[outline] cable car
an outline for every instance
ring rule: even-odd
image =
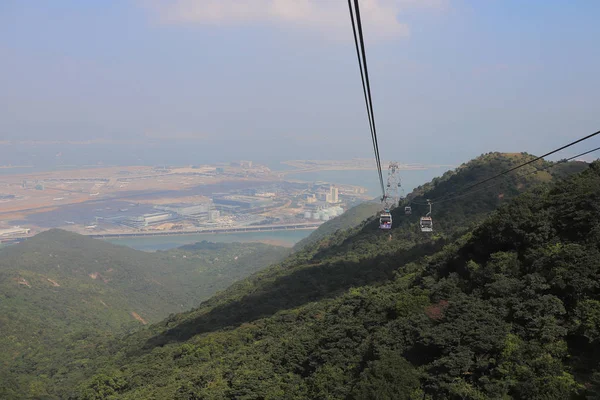
[[[412,210],[410,206],[406,206],[404,209],[405,215],[410,215],[412,214]]]
[[[387,209],[380,213],[379,225],[380,229],[385,230],[390,230],[392,226],[392,217],[390,212]]]
[[[429,211],[426,215],[426,216],[420,218],[420,227],[422,232],[432,232],[433,230],[433,224],[431,216],[432,207],[432,203],[428,198],[427,202],[429,206]]]
[[[433,227],[432,218],[427,216],[425,217],[421,217],[420,220],[420,227],[422,232],[431,232],[433,231]]]

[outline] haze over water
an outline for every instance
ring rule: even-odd
[[[303,158],[291,148],[286,154],[280,152],[276,154],[253,153],[249,154],[239,149],[222,153],[213,151],[200,141],[187,146],[177,143],[159,145],[103,144],[78,145],[74,144],[45,144],[41,145],[17,144],[0,146],[0,166],[12,165],[17,166],[28,166],[23,168],[0,168],[0,175],[11,174],[25,174],[53,170],[111,166],[146,165],[152,166],[167,165],[175,166],[201,164],[226,163],[242,159],[248,159],[267,166],[273,170],[291,170],[295,168],[282,163],[282,161]],[[368,193],[374,197],[379,196],[380,188],[376,171],[360,171],[323,171],[288,175],[289,179],[295,179],[307,181],[321,181],[362,186],[368,189]],[[406,195],[415,187],[445,172],[451,167],[437,167],[424,170],[401,170],[402,186]],[[401,163],[419,163],[416,159],[406,160],[396,159]],[[288,155],[290,158],[279,158]]]

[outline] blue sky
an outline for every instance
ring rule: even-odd
[[[346,2],[339,0],[49,0],[33,2],[5,0],[0,2],[0,140],[63,141],[96,141],[141,146],[149,142],[165,143],[166,152],[230,153],[232,158],[264,159],[369,157],[372,152]],[[563,1],[559,0],[362,0],[368,56],[382,158],[404,162],[459,163],[487,151],[526,151],[538,154],[600,129],[600,54],[598,50],[600,3],[594,0]],[[600,139],[560,155],[569,156],[599,145]]]

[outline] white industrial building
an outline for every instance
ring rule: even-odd
[[[5,229],[0,229],[0,238],[5,238],[29,234],[30,230],[29,228],[22,228],[18,226],[13,227]]]
[[[304,218],[307,219],[319,220],[326,221],[342,214],[344,211],[342,207],[337,206],[333,207],[312,211],[314,212],[306,211],[304,214]]]
[[[135,228],[141,228],[146,227],[150,225],[168,221],[173,219],[173,215],[170,213],[164,212],[162,213],[157,213],[145,214],[141,216],[130,217],[119,220],[119,223],[122,225],[129,226]]]

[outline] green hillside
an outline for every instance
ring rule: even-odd
[[[4,248],[0,252],[0,374],[1,380],[19,388],[30,385],[35,371],[53,369],[55,358],[80,349],[93,349],[94,343],[116,334],[158,321],[172,313],[189,309],[231,283],[283,258],[290,250],[262,244],[219,244],[201,243],[165,252],[146,253],[60,230],[52,230],[40,234],[21,244]],[[79,368],[87,363],[94,352],[90,352],[65,367]],[[17,376],[22,382],[15,382]]]
[[[556,206],[550,215],[541,199],[558,204],[554,192],[582,200],[564,205],[585,212],[577,218],[588,219],[584,203],[599,196],[597,167],[552,188],[555,178],[586,168],[583,163],[555,164],[540,162],[472,195],[434,205],[435,234],[423,235],[417,225],[423,199],[450,197],[463,187],[533,157],[525,154],[507,155],[491,152],[421,187],[409,196],[415,213],[404,217],[402,207],[394,210],[394,228],[390,234],[378,231],[374,217],[353,228],[342,230],[308,245],[285,260],[236,283],[189,312],[176,314],[118,340],[90,340],[93,351],[77,347],[69,353],[73,360],[86,360],[84,365],[65,364],[60,356],[36,371],[40,376],[30,383],[45,398],[110,399],[167,398],[187,399],[372,398],[391,399],[414,398],[555,398],[579,390],[581,381],[592,389],[595,376],[576,373],[576,369],[589,372],[595,359],[588,344],[576,354],[583,364],[573,364],[566,355],[574,355],[568,337],[582,320],[590,336],[596,328],[594,304],[574,315],[562,312],[558,301],[545,296],[551,294],[566,306],[560,294],[535,276],[536,268],[518,257],[549,247],[574,239],[560,237],[555,221],[565,211]],[[546,326],[556,348],[534,343],[535,334],[546,334]],[[559,312],[541,316],[537,325],[526,318],[546,309],[538,301]],[[506,236],[497,216],[522,237]],[[536,235],[540,218],[546,224],[538,242],[530,242]],[[18,386],[13,382],[4,387],[14,398]],[[591,292],[580,294],[593,300]],[[529,194],[535,186],[538,194]]]
[[[556,163],[542,160],[538,161],[488,183],[479,186],[471,191],[463,193],[461,189],[495,175],[500,172],[534,159],[535,156],[525,153],[505,153],[491,152],[483,155],[450,171],[426,184],[416,188],[402,205],[413,203],[413,216],[411,221],[415,221],[427,212],[426,199],[430,199],[434,202],[432,214],[438,231],[446,232],[453,231],[458,227],[473,227],[472,223],[481,221],[492,210],[530,188],[536,185],[549,183],[553,181],[582,171],[587,168],[587,164],[582,162],[560,162]],[[401,215],[399,208],[397,214]]]
[[[532,171],[514,176],[471,199],[463,198],[438,209],[439,214],[458,220],[458,224],[438,224],[440,230],[432,237],[421,235],[416,226],[416,215],[402,220],[398,209],[395,221],[399,221],[391,236],[378,231],[372,222],[326,238],[276,265],[232,286],[191,312],[175,315],[119,342],[110,362],[103,362],[94,378],[79,388],[78,398],[94,398],[99,392],[112,393],[118,398],[408,398],[488,398],[503,392],[520,396],[517,386],[528,379],[523,376],[540,372],[531,369],[522,376],[493,375],[490,368],[510,369],[508,365],[484,364],[493,357],[485,353],[494,351],[495,362],[514,350],[511,346],[529,346],[532,326],[508,319],[514,314],[504,304],[499,310],[483,296],[486,284],[446,269],[462,251],[469,252],[468,245],[485,243],[481,232],[494,228],[499,214],[509,221],[513,212],[525,206],[534,195],[525,194],[512,203],[510,199],[541,183],[553,180],[546,163],[536,167],[549,174]],[[511,157],[495,154],[477,159],[412,194],[411,198],[432,197],[442,184],[452,188],[489,176],[530,156]],[[556,381],[558,393],[563,394],[576,388],[569,366],[561,360],[539,368],[551,368],[541,381]],[[535,229],[536,213],[546,212],[541,205],[535,210],[515,215],[516,230]],[[572,181],[582,180],[576,187],[589,187],[590,181],[600,181],[595,168]],[[561,182],[554,190],[543,184],[536,195],[551,199],[555,190],[569,185]],[[547,398],[539,384],[529,392],[533,398]],[[506,238],[504,252],[517,252],[512,238]],[[499,287],[498,297],[510,300],[511,294]],[[468,207],[473,209],[461,219],[456,215]],[[535,365],[539,351],[527,355]],[[484,271],[489,261],[475,260]],[[498,206],[502,209],[492,217],[485,217]],[[480,379],[474,371],[489,369]],[[525,279],[519,271],[515,280]],[[465,342],[452,337],[456,332]],[[461,235],[476,225],[475,231]],[[507,266],[499,270],[514,271]]]

